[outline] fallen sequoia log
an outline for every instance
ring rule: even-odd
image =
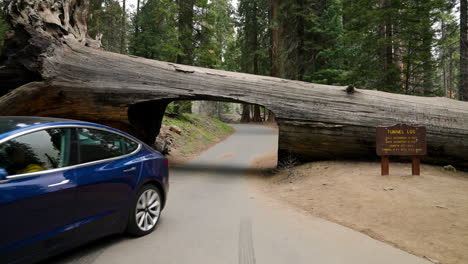
[[[187,66],[106,52],[100,48],[100,42],[87,37],[86,18],[88,4],[87,0],[35,1],[18,0],[9,2],[5,10],[14,32],[8,34],[0,64],[0,114],[5,115],[33,115],[65,117],[103,123],[127,131],[152,144],[159,131],[166,105],[173,100],[216,100],[248,103],[262,105],[275,113],[279,127],[279,159],[285,159],[290,156],[302,160],[345,159],[375,159],[375,126],[403,122],[427,126],[428,155],[424,161],[464,168],[468,168],[468,103],[444,98],[430,98],[393,94],[382,92],[316,84]]]

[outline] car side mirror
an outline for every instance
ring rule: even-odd
[[[2,168],[0,168],[0,181],[8,180],[7,179],[8,174],[6,170]]]

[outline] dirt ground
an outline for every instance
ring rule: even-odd
[[[428,258],[435,263],[468,263],[468,173],[444,171],[441,167],[422,165],[421,176],[411,176],[411,164],[391,163],[390,176],[380,176],[380,163],[362,162],[313,162],[272,175],[263,173],[255,182],[260,190],[311,214],[346,226],[364,233],[376,239],[384,241],[416,255]],[[277,155],[273,153],[255,160],[253,167],[260,168],[273,168]]]

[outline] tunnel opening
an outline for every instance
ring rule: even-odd
[[[260,140],[263,133],[268,134],[272,131],[276,135],[274,141],[266,150],[265,157],[274,158],[274,166],[278,165],[278,158],[279,130],[274,113],[264,106],[235,100],[208,96],[202,96],[194,98],[171,98],[141,102],[131,105],[128,109],[128,119],[131,125],[131,133],[163,154],[176,155],[184,155],[183,159],[192,154],[193,150],[181,151],[180,148],[187,148],[190,144],[183,146],[177,141],[186,142],[181,137],[194,137],[204,143],[203,150],[223,140],[219,138],[215,140],[211,137],[222,137],[224,132],[209,133],[218,128],[216,124],[204,126],[212,122],[227,125],[234,128],[235,133],[252,134],[251,140]],[[228,158],[231,154],[227,152],[223,158]],[[203,127],[203,129],[197,127],[197,125]],[[198,133],[200,138],[196,138]]]

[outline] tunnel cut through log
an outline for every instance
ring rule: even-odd
[[[7,35],[6,44],[0,59],[0,115],[37,115],[73,118],[106,124],[125,130],[149,142],[158,129],[164,104],[172,100],[192,100],[207,98],[261,105],[274,112],[279,128],[279,158],[293,155],[301,160],[346,159],[375,159],[375,126],[399,123],[419,124],[427,127],[428,155],[423,161],[468,169],[468,103],[444,98],[426,98],[344,87],[323,85],[188,66],[111,53],[101,49],[98,41],[87,36],[86,19],[88,0],[43,0],[33,1],[15,0],[9,1],[5,9],[13,31]],[[152,119],[146,119],[140,114],[148,111],[158,114]]]
[[[220,102],[243,103],[249,103],[235,100],[204,95],[202,96],[194,96],[187,98],[182,97],[157,100],[145,101],[133,104],[128,107],[128,121],[130,125],[129,127],[120,127],[120,129],[127,131],[141,139],[146,143],[151,145],[159,134],[163,118],[168,105],[172,102],[189,100],[190,101],[215,101]]]

